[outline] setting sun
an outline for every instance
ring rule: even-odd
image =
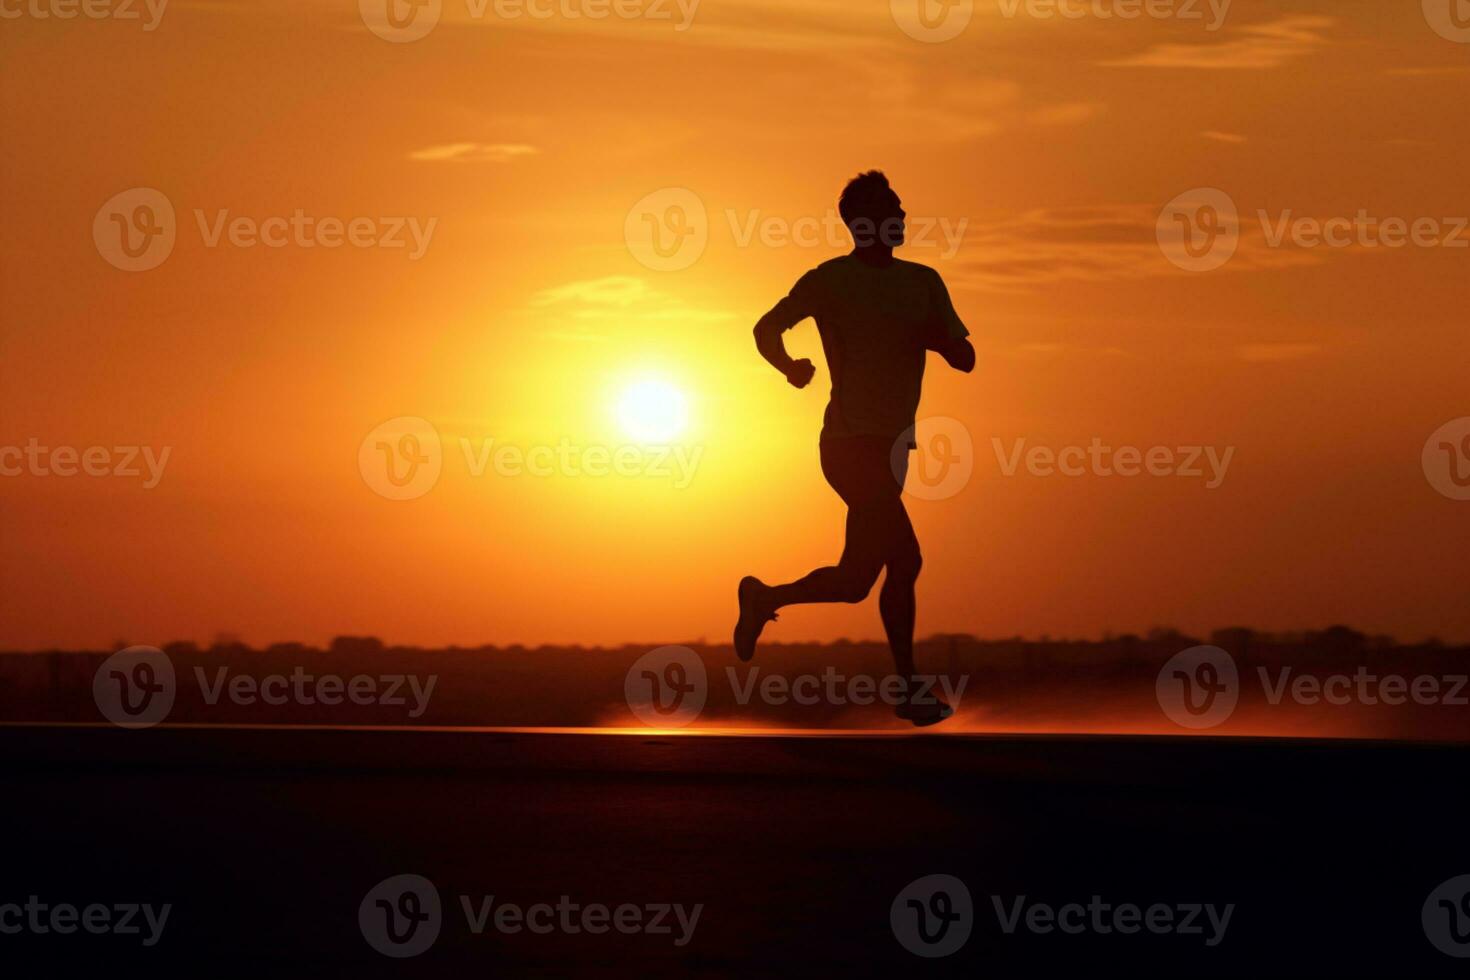
[[[631,438],[643,443],[658,444],[668,443],[683,434],[688,422],[687,402],[682,390],[662,379],[645,379],[629,385],[620,395],[617,407],[618,420],[625,434]]]

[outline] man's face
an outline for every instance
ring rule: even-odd
[[[906,213],[903,209],[899,197],[890,190],[885,197],[886,210],[879,222],[879,235],[881,241],[896,248],[904,244],[906,231],[905,221]]]
[[[905,223],[906,213],[903,209],[899,198],[891,189],[875,200],[869,212],[856,218],[850,228],[855,244],[859,247],[867,247],[876,244],[882,244],[894,249],[904,244],[906,229]]]

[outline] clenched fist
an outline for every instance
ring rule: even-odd
[[[815,367],[810,359],[793,360],[791,367],[786,373],[787,379],[792,386],[799,389],[804,387],[811,382],[815,373]]]

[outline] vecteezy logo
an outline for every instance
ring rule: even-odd
[[[660,728],[683,727],[698,717],[706,702],[708,690],[707,672],[701,658],[688,647],[672,645],[654,649],[636,660],[626,673],[624,689],[625,699],[633,714],[646,725]]]
[[[93,677],[93,694],[95,703],[103,716],[120,727],[133,729],[150,727],[164,720],[171,711],[176,695],[175,671],[170,658],[159,649],[147,646],[133,646],[114,653],[101,664]]]
[[[417,874],[401,874],[382,880],[366,894],[359,906],[358,919],[361,931],[368,944],[384,955],[396,958],[417,956],[430,948],[437,939],[442,925],[441,901],[437,889],[429,879]]]
[[[93,230],[94,243],[100,255],[115,267],[131,273],[150,270],[163,263],[170,256],[176,241],[176,221],[173,206],[165,195],[153,188],[139,187],[120,192],[104,203],[94,217]]]
[[[899,436],[892,447],[890,461],[896,479],[900,480],[904,494],[926,500],[946,499],[960,492],[968,483],[973,473],[974,463],[973,443],[968,428],[957,419],[937,416],[921,419]]]
[[[1429,483],[1441,494],[1454,500],[1470,500],[1470,417],[1462,417],[1446,423],[1434,432],[1425,443],[1422,454],[1422,466]]]
[[[962,948],[968,940],[974,923],[973,904],[967,887],[957,876],[934,874],[917,879],[906,886],[895,898],[890,909],[890,924],[895,937],[904,948],[918,956],[932,958],[948,956]]]
[[[1171,657],[1159,672],[1156,681],[1156,698],[1165,715],[1180,726],[1192,729],[1212,728],[1222,723],[1233,713],[1238,700],[1240,687],[1237,667],[1229,653],[1215,646],[1203,645],[1187,649]]]
[[[1430,27],[1438,34],[1448,40],[1460,43],[1470,43],[1470,0],[1422,0],[1423,13]]]
[[[1447,955],[1458,958],[1470,958],[1470,874],[1454,877],[1442,883],[1431,892],[1421,909],[1421,922],[1427,938],[1438,949]]]
[[[390,42],[403,43],[419,40],[428,34],[437,24],[442,13],[442,0],[359,0],[359,11],[361,18],[370,31],[379,37]]]
[[[433,424],[419,417],[398,417],[384,422],[369,432],[360,445],[358,460],[360,473],[367,486],[379,495],[391,500],[406,500],[418,498],[429,492],[436,484],[442,471],[443,458],[442,441]]]
[[[973,0],[890,0],[890,11],[897,26],[907,35],[917,40],[928,43],[939,43],[955,38],[966,29],[972,18],[974,4]]]
[[[702,200],[693,192],[684,188],[665,188],[641,198],[626,215],[624,232],[626,244],[633,257],[647,268],[657,271],[678,271],[693,265],[703,253],[708,243],[709,227],[707,213]]]
[[[1219,268],[1231,259],[1239,244],[1239,222],[1238,213],[1231,197],[1223,191],[1215,188],[1195,188],[1177,196],[1162,208],[1156,223],[1156,237],[1160,250],[1171,263],[1186,271],[1203,272]]]

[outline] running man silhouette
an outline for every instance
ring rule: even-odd
[[[809,384],[816,371],[810,359],[793,360],[785,349],[781,335],[809,316],[816,321],[833,384],[820,439],[820,460],[824,477],[848,507],[845,546],[837,566],[819,568],[793,583],[771,586],[750,575],[738,583],[739,617],[733,637],[739,659],[749,661],[764,627],[783,606],[805,603],[860,602],[868,595],[880,572],[887,569],[878,604],[898,675],[909,680],[910,694],[895,708],[898,716],[921,726],[945,720],[953,709],[914,681],[915,584],[922,563],[919,545],[901,496],[912,442],[927,350],[937,351],[956,370],[971,372],[976,355],[939,274],[932,268],[894,258],[893,249],[904,243],[905,211],[883,172],[869,170],[850,181],[841,195],[838,209],[854,240],[854,251],[803,274],[789,294],[757,323],[754,332],[759,353],[799,390]]]

